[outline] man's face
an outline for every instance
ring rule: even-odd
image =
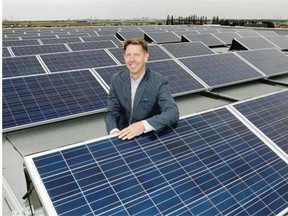
[[[143,50],[142,46],[140,45],[135,45],[131,44],[129,45],[128,45],[124,54],[124,56],[125,62],[129,70],[132,77],[133,78],[139,78],[145,71],[145,64],[148,60],[149,54]]]

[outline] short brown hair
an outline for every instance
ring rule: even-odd
[[[127,46],[131,44],[134,45],[141,45],[144,51],[147,52],[148,52],[148,44],[144,39],[138,38],[132,38],[127,40],[126,40],[124,44],[124,53],[126,50]]]

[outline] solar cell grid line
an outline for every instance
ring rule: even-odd
[[[78,51],[62,53],[52,54],[46,54],[40,55],[41,58],[51,73],[52,72],[65,71],[81,69],[100,67],[115,65],[117,65],[117,63],[109,56],[105,50],[99,49],[101,50]]]
[[[109,40],[105,41],[96,41],[86,42],[70,43],[66,44],[74,51],[89,50],[102,49],[114,47],[117,47],[113,41]]]
[[[154,44],[156,45],[149,45],[149,57],[148,61],[153,61],[160,60],[171,59],[171,57],[164,51],[163,50],[158,44]],[[108,50],[121,64],[125,64],[124,55],[123,57],[124,52],[123,47],[119,47],[117,48],[108,48]]]
[[[287,212],[288,165],[257,136],[226,108],[220,108],[184,117],[176,128],[168,128],[158,133],[147,133],[132,140],[124,141],[112,136],[108,136],[24,157],[24,161],[39,196],[48,215],[82,215],[86,214],[107,215],[176,215],[180,214],[189,215],[276,215],[282,212]]]
[[[176,58],[187,57],[192,56],[196,56],[208,54],[212,54],[216,53],[203,43],[201,42],[183,42],[179,43],[173,43],[160,45],[163,47],[169,52]]]
[[[224,53],[220,54],[217,54],[200,56],[179,58],[179,61],[182,63],[197,76],[202,80],[209,86],[212,88],[217,88],[221,86],[225,86],[264,78],[264,76],[233,53]]]
[[[3,131],[10,131],[61,120],[79,116],[87,115],[92,113],[96,113],[104,111],[106,107],[106,99],[108,94],[91,72],[88,70],[79,71],[30,76],[3,80]]]
[[[2,47],[2,58],[5,57],[11,57],[11,55],[8,49],[6,48],[8,47]]]
[[[271,48],[273,49],[263,49],[255,50],[243,51],[235,52],[252,64],[259,69],[268,76],[270,77],[283,74],[287,74],[288,72],[288,56],[279,50],[275,48]]]
[[[12,50],[15,55],[15,56],[19,56],[36,55],[41,54],[52,53],[67,52],[68,50],[65,46],[64,44],[51,44],[47,45],[42,45],[24,46],[19,46],[11,47]]]
[[[237,110],[250,122],[259,130],[266,136],[275,143],[278,149],[288,158],[288,90],[284,90],[277,93],[271,94],[266,95],[258,98],[245,101],[232,105]]]
[[[213,35],[214,34],[208,33],[202,34],[187,34],[183,35],[181,40],[184,41],[194,42],[199,41],[203,42],[203,43],[209,47],[219,46],[223,46],[224,45],[223,41],[220,40]]]
[[[36,56],[25,56],[21,57],[14,57],[2,58],[2,77],[5,78],[22,76],[31,75],[42,74],[46,73],[44,69],[38,60]]]

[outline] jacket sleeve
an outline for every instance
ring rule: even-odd
[[[120,109],[119,101],[117,95],[117,94],[114,83],[115,81],[112,76],[111,81],[110,88],[107,101],[107,108],[105,112],[105,121],[106,127],[108,134],[109,134],[112,129],[117,129],[119,128],[118,121],[119,123]]]
[[[175,102],[170,91],[168,83],[168,79],[166,77],[162,77],[161,81],[157,84],[159,85],[157,91],[157,102],[160,107],[161,112],[157,115],[153,116],[150,118],[146,119],[147,122],[158,131],[166,127],[176,126],[179,120],[179,112],[178,107]]]

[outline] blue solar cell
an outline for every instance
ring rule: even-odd
[[[15,55],[16,56],[35,55],[39,54],[52,53],[66,52],[68,51],[67,47],[63,44],[50,44],[48,45],[39,45],[27,46],[23,46],[11,47],[12,50]]]
[[[88,112],[98,112],[105,109],[106,103],[107,93],[93,76],[90,71],[77,71],[75,72],[59,73],[26,77],[3,80],[3,129],[10,130],[20,127],[27,126],[47,121],[54,121],[60,118],[67,118],[72,116],[81,114],[83,115]]]
[[[5,57],[11,57],[11,55],[7,48],[8,47],[2,47],[2,58]]]
[[[288,165],[227,109],[221,108],[219,109],[188,117],[181,120],[176,128],[168,128],[158,133],[149,133],[128,141],[123,141],[115,137],[93,140],[56,150],[52,153],[46,152],[25,157],[25,162],[28,170],[39,173],[40,179],[32,175],[34,183],[44,182],[43,195],[50,199],[58,215],[70,215],[76,212],[93,213],[99,215],[113,214],[136,215],[173,215],[177,214],[190,215],[249,215],[254,214],[277,215],[287,207],[288,199],[287,195],[288,181]],[[211,138],[216,136],[216,140]]]
[[[115,47],[117,46],[111,41],[107,41],[109,40],[105,41],[99,41],[85,42],[73,43],[69,43],[68,45],[71,49],[73,51],[87,50],[100,49]]]
[[[108,66],[115,65],[116,65],[115,61],[103,50],[95,50],[91,51],[83,51],[68,53],[61,53],[46,55],[41,55],[41,57],[46,65],[50,71],[51,72],[56,72],[72,70],[91,68]]]
[[[247,101],[234,105],[234,107],[258,128],[287,154],[288,154],[288,132],[287,134],[288,128],[288,91],[282,91],[282,92]]]
[[[3,78],[12,77],[23,76],[27,75],[40,74],[45,73],[45,71],[42,66],[38,60],[35,56],[27,56],[23,57],[19,57],[3,58],[2,60]]]

